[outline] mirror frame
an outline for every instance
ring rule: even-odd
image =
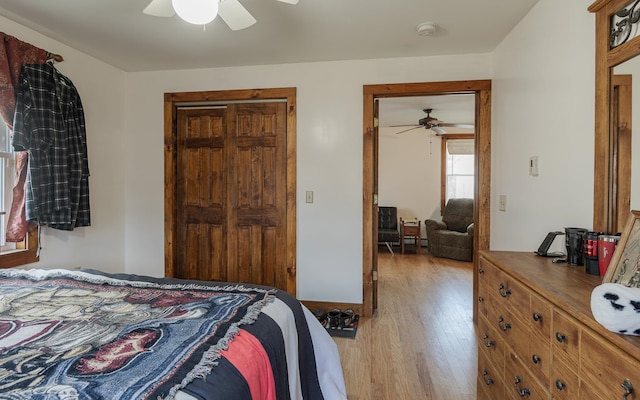
[[[613,215],[615,208],[613,203],[614,187],[614,179],[612,171],[613,153],[612,136],[613,128],[612,107],[613,89],[612,84],[613,68],[618,65],[640,54],[640,35],[629,39],[615,47],[611,48],[610,44],[612,16],[618,11],[634,3],[640,5],[639,0],[597,0],[587,9],[596,15],[595,26],[595,129],[593,230],[608,233],[613,233]]]

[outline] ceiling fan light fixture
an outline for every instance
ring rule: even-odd
[[[205,25],[214,20],[218,13],[218,0],[172,0],[173,8],[180,18],[189,23],[197,25]]]
[[[442,135],[447,133],[445,130],[440,127],[436,125],[432,125],[431,127],[430,125],[430,129],[436,133],[438,135]]]

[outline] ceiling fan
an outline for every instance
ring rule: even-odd
[[[434,109],[428,108],[421,110],[428,115],[427,116],[418,120],[418,125],[394,125],[391,127],[402,127],[406,126],[411,128],[409,128],[396,133],[399,134],[407,132],[416,129],[423,128],[432,130],[436,135],[440,136],[448,132],[442,127],[450,127],[461,128],[474,129],[474,124],[456,123],[448,123],[441,121],[434,117],[430,115],[433,110]]]
[[[225,23],[234,31],[244,29],[256,23],[256,20],[242,4],[237,0],[152,0],[143,11],[144,14],[157,17],[172,17],[177,13],[188,22],[199,24],[202,22],[191,22],[182,15],[179,8],[182,3],[186,6],[192,6],[188,3],[200,3],[197,5],[207,8],[205,9],[217,8],[217,12]],[[297,4],[299,0],[277,0],[281,2],[291,4]],[[216,11],[212,10],[212,19],[215,18]]]

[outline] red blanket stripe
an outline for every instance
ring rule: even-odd
[[[269,358],[266,352],[257,338],[243,329],[240,334],[236,335],[230,344],[228,350],[221,352],[222,356],[235,366],[245,379],[250,389],[251,395],[253,399],[276,400],[275,382]]]

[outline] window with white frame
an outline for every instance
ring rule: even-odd
[[[38,261],[38,239],[36,231],[27,233],[26,238],[20,242],[7,242],[6,240],[8,215],[12,204],[14,182],[16,174],[16,157],[11,144],[11,132],[2,119],[0,117],[0,268],[5,268],[16,267]]]
[[[15,173],[15,158],[11,146],[10,131],[2,119],[0,119],[0,252],[10,251],[15,249],[15,244],[5,242],[6,234],[7,220],[12,197],[13,178]]]
[[[474,139],[465,139],[447,138],[446,143],[446,148],[444,156],[446,158],[445,169],[446,180],[445,185],[445,203],[451,198],[474,198],[474,178],[475,168]]]

